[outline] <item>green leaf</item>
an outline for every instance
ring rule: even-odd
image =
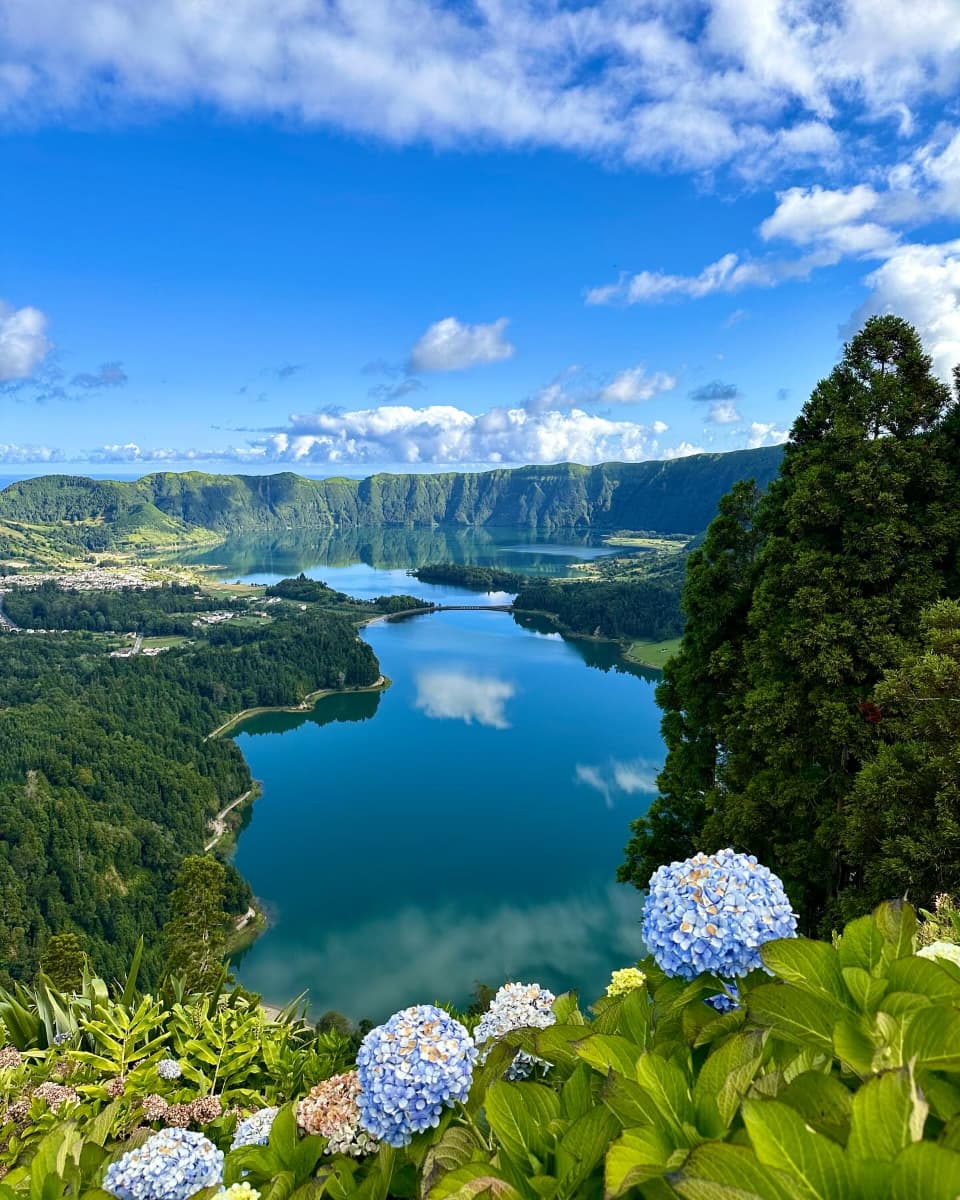
[[[434,1184],[444,1175],[466,1165],[481,1149],[478,1141],[473,1132],[461,1126],[453,1125],[446,1129],[436,1142],[429,1148],[425,1156],[421,1172],[421,1194],[426,1195]]]
[[[877,975],[883,962],[884,938],[873,916],[864,916],[847,924],[838,942],[837,950],[841,966],[862,968],[872,975]]]
[[[931,1007],[916,1012],[911,1017],[904,1036],[903,1055],[905,1060],[916,1059],[919,1066],[950,1071],[960,1071],[960,1012],[952,1008]]]
[[[845,1009],[838,1003],[819,998],[789,984],[770,983],[753,989],[747,999],[749,1016],[760,1025],[768,1026],[774,1036],[802,1047],[812,1047],[831,1054],[833,1049],[832,1033],[834,1026],[845,1015]]]
[[[891,992],[917,993],[929,1002],[956,1003],[960,998],[960,982],[941,966],[937,961],[915,956],[900,959],[891,965],[888,976]]]
[[[569,991],[558,996],[555,1000],[552,1007],[558,1025],[585,1025],[585,1019],[578,1006],[578,996],[576,991]]]
[[[596,1069],[604,1073],[612,1069],[628,1077],[633,1077],[637,1062],[645,1052],[638,1046],[622,1036],[610,1034],[596,1034],[587,1037],[576,1043],[574,1047],[577,1055]]]
[[[663,1118],[680,1135],[685,1125],[692,1124],[694,1120],[694,1107],[687,1080],[683,1072],[674,1064],[654,1053],[647,1053],[636,1063],[636,1078],[639,1085],[655,1102]]]
[[[891,1180],[890,1200],[955,1200],[960,1193],[960,1154],[927,1142],[919,1142],[905,1148],[894,1163]]]
[[[617,1074],[610,1074],[603,1084],[600,1095],[602,1101],[614,1114],[624,1128],[645,1125],[649,1125],[668,1133],[668,1126],[654,1097],[646,1090],[633,1080]]]
[[[795,1200],[796,1192],[788,1180],[778,1171],[761,1163],[751,1149],[744,1147],[720,1143],[706,1143],[693,1150],[681,1170],[670,1178],[670,1182],[677,1193],[689,1200]]]
[[[612,1113],[602,1106],[598,1106],[579,1118],[569,1127],[556,1147],[555,1158],[557,1174],[560,1184],[559,1195],[567,1197],[575,1195],[578,1188],[602,1159],[609,1144],[620,1131],[619,1123]]]
[[[874,1012],[888,989],[888,982],[884,979],[873,976],[861,967],[842,967],[842,974],[843,981],[861,1012]]]
[[[641,1048],[647,1048],[652,1025],[653,1007],[646,986],[629,991],[623,1000],[620,1013],[620,1022],[621,1032]]]
[[[797,1111],[807,1125],[842,1145],[846,1143],[849,1133],[852,1111],[852,1095],[849,1089],[834,1076],[825,1075],[817,1071],[807,1071],[797,1076],[776,1098]]]
[[[426,1200],[479,1200],[484,1197],[493,1200],[523,1200],[521,1193],[486,1163],[473,1163],[459,1168],[440,1179],[429,1192]]]
[[[560,1115],[560,1100],[556,1093],[542,1084],[499,1081],[491,1085],[487,1091],[484,1106],[488,1123],[505,1151],[519,1164],[525,1163],[529,1154],[543,1154],[549,1145],[548,1125]]]
[[[793,1180],[797,1196],[818,1200],[848,1200],[853,1193],[849,1167],[843,1152],[833,1141],[809,1129],[799,1114],[787,1105],[778,1101],[746,1100],[742,1107],[744,1120],[751,1142],[759,1160],[765,1165],[784,1172]]]
[[[580,1063],[566,1080],[561,1089],[561,1104],[563,1115],[569,1119],[574,1119],[583,1115],[594,1107],[594,1100],[592,1083],[595,1077],[587,1063]]]
[[[871,1073],[876,1049],[872,1034],[872,1028],[865,1017],[845,1019],[837,1023],[833,1031],[833,1049],[837,1058],[861,1076],[865,1076]]]
[[[804,938],[790,938],[770,941],[761,946],[760,953],[764,964],[774,975],[808,993],[849,1007],[849,996],[842,977],[840,960],[835,949],[825,943]]]
[[[892,1163],[906,1146],[922,1139],[928,1106],[917,1090],[911,1071],[907,1067],[884,1074],[868,1081],[853,1097],[851,1130],[847,1146],[848,1154],[855,1159]]]
[[[751,1083],[761,1063],[766,1035],[762,1030],[751,1030],[739,1034],[725,1042],[709,1056],[700,1071],[695,1083],[693,1095],[697,1126],[703,1135],[720,1138],[724,1136],[739,1108],[741,1100]]]
[[[913,954],[917,925],[916,916],[912,906],[903,900],[881,902],[873,915],[877,926],[891,950],[894,959],[899,959]]]
[[[666,1171],[674,1148],[670,1140],[660,1131],[650,1126],[628,1129],[609,1148],[606,1155],[604,1172],[605,1196],[609,1200],[622,1195],[645,1180],[661,1175]]]

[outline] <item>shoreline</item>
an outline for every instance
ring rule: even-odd
[[[374,684],[354,687],[320,689],[307,695],[301,704],[286,706],[262,706],[244,710],[234,715],[207,736],[205,740],[221,737],[243,722],[256,716],[277,712],[294,713],[309,712],[321,699],[334,695],[344,695],[387,690],[393,681],[382,674]]]

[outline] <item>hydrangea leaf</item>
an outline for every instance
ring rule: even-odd
[[[960,981],[938,961],[914,956],[902,958],[891,964],[888,974],[890,992],[916,993],[927,1002],[956,1003],[960,998]]]
[[[761,1163],[789,1175],[794,1185],[794,1196],[815,1200],[853,1200],[853,1186],[850,1166],[842,1150],[831,1140],[810,1130],[797,1112],[782,1102],[765,1100],[746,1100],[742,1109],[744,1121],[754,1150]]]
[[[902,1068],[869,1080],[854,1096],[852,1104],[852,1119],[847,1151],[852,1158],[868,1161],[876,1160],[892,1163],[906,1146],[921,1139],[929,1105],[919,1094],[910,1069]]]
[[[878,975],[884,960],[884,938],[873,916],[864,916],[853,921],[846,925],[838,942],[837,951],[841,965],[861,968],[873,975]]]
[[[893,1166],[890,1195],[892,1200],[939,1200],[955,1200],[960,1191],[960,1154],[925,1141],[907,1146],[898,1157]]]
[[[670,1177],[670,1182],[675,1191],[686,1200],[795,1200],[796,1194],[791,1181],[778,1171],[761,1163],[755,1154],[749,1148],[721,1143],[706,1143],[692,1151],[680,1171]]]
[[[766,942],[759,950],[764,964],[775,976],[813,995],[837,1002],[850,1008],[850,998],[842,976],[840,960],[836,951],[825,943],[803,938],[788,938]]]
[[[694,1106],[687,1080],[683,1072],[673,1063],[654,1053],[646,1053],[638,1062],[636,1068],[636,1078],[641,1089],[647,1092],[658,1106],[663,1117],[677,1134],[682,1136],[684,1128],[694,1123]]]
[[[667,1133],[668,1126],[655,1098],[645,1089],[632,1079],[611,1072],[601,1088],[601,1098],[603,1102],[618,1119],[624,1128],[643,1125],[649,1125]],[[671,1138],[671,1145],[675,1145],[676,1141]]]
[[[580,1063],[564,1083],[561,1089],[561,1102],[563,1115],[569,1119],[574,1119],[583,1115],[594,1106],[593,1082],[596,1078],[587,1063]]]
[[[560,1098],[553,1090],[541,1084],[501,1082],[495,1083],[488,1089],[485,1102],[486,1117],[499,1142],[513,1159],[522,1164],[529,1154],[541,1156],[548,1150],[552,1139],[547,1136],[547,1125],[560,1116]]]
[[[874,1012],[887,991],[889,985],[886,979],[873,976],[861,967],[842,967],[842,974],[843,981],[857,1006],[861,1012]]]
[[[884,901],[878,906],[873,915],[878,928],[887,944],[890,958],[899,959],[913,954],[917,927],[916,915],[911,905],[902,900]]]
[[[673,1143],[662,1131],[650,1125],[626,1130],[607,1150],[604,1170],[605,1200],[613,1200],[646,1180],[661,1175],[667,1170],[674,1147]]]
[[[475,1163],[461,1167],[440,1179],[431,1189],[427,1195],[427,1200],[523,1200],[522,1193],[487,1164]]]
[[[750,1017],[761,1025],[768,1026],[774,1036],[802,1047],[812,1047],[828,1053],[833,1052],[831,1033],[835,1024],[844,1017],[846,1010],[838,1004],[800,990],[792,985],[771,983],[752,990],[747,1000]]]
[[[715,1050],[704,1063],[695,1082],[693,1093],[697,1127],[705,1136],[722,1138],[728,1130],[742,1099],[761,1064],[765,1037],[763,1031],[752,1030],[737,1035]]]
[[[609,1144],[619,1131],[619,1123],[612,1113],[602,1106],[596,1106],[576,1120],[564,1134],[557,1146],[555,1157],[557,1173],[564,1196],[572,1196],[601,1160]]]
[[[846,1144],[852,1116],[852,1095],[849,1089],[836,1077],[812,1069],[799,1075],[776,1097],[798,1112],[808,1126],[842,1145]]]
[[[943,1007],[932,1007],[918,1011],[912,1015],[905,1032],[903,1054],[906,1060],[915,1058],[919,1065],[941,1070],[960,1071],[960,1013],[956,1009]]]
[[[634,1043],[619,1035],[605,1034],[596,1034],[584,1038],[575,1045],[577,1055],[596,1069],[605,1073],[611,1068],[628,1077],[633,1077],[637,1062],[645,1052]]]

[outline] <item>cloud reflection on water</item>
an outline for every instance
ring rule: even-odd
[[[575,764],[575,782],[588,786],[603,796],[606,807],[611,810],[614,806],[614,797],[618,792],[626,795],[641,794],[655,795],[658,791],[656,778],[661,766],[657,764],[643,758],[625,762],[611,760],[606,764]]]
[[[464,1003],[478,980],[495,987],[522,970],[525,976],[559,992],[582,980],[595,990],[583,1000],[592,1001],[605,985],[611,959],[628,966],[645,953],[639,930],[643,898],[633,889],[612,883],[588,893],[554,899],[532,908],[506,904],[481,915],[453,905],[441,909],[408,906],[345,931],[330,931],[311,949],[285,943],[281,928],[265,933],[244,968],[244,985],[263,992],[268,1001],[281,1003],[308,986],[314,1015],[333,1007],[354,1019],[366,1016],[378,1021],[406,1005],[440,999]]]
[[[464,671],[446,669],[420,672],[416,678],[417,692],[415,706],[431,718],[461,720],[468,724],[476,723],[498,729],[510,728],[505,711],[506,702],[515,695],[515,685],[496,678],[472,675]]]

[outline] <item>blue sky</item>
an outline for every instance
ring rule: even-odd
[[[60,469],[124,473],[161,467],[338,472],[665,457],[780,442],[803,401],[864,315],[890,309],[916,322],[943,377],[960,358],[960,11],[956,0],[454,0],[98,0],[0,0],[0,472]]]

